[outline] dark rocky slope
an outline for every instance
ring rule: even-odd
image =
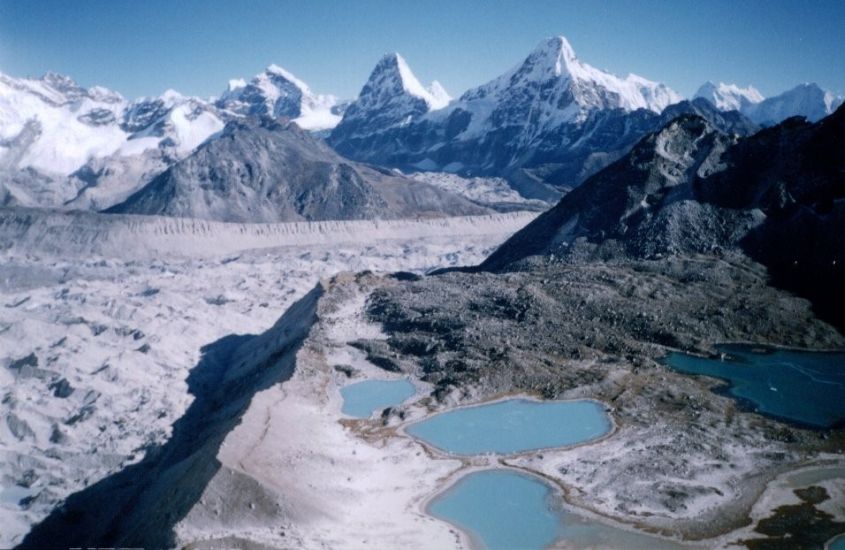
[[[479,267],[485,270],[501,271],[532,255],[572,258],[587,255],[647,258],[668,254],[715,253],[735,247],[768,267],[774,283],[812,299],[820,313],[842,325],[845,300],[841,287],[845,249],[845,157],[841,153],[845,138],[845,109],[841,109],[816,124],[795,118],[746,138],[735,138],[721,133],[699,116],[682,116],[639,142],[629,154],[596,175],[510,239]]]
[[[361,219],[484,214],[491,211],[456,195],[423,183],[400,177],[388,171],[349,161],[292,123],[264,119],[259,122],[244,120],[229,123],[221,136],[202,145],[190,156],[174,165],[124,202],[106,210],[110,213],[150,214],[196,218],[232,222],[275,222]]]
[[[337,150],[351,158],[406,169],[417,169],[429,160],[439,166],[460,163],[458,173],[505,177],[513,187],[529,198],[547,199],[576,187],[588,178],[622,156],[645,135],[662,127],[674,118],[686,114],[702,116],[719,131],[745,136],[753,133],[760,128],[736,111],[720,112],[706,100],[697,99],[670,105],[661,115],[641,108],[632,112],[616,109],[592,112],[583,122],[564,124],[525,143],[518,138],[524,128],[508,127],[491,130],[477,141],[456,139],[460,110],[455,111],[444,121],[424,119],[405,126],[397,126],[354,142],[331,138],[330,142]]]

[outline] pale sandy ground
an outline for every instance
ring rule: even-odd
[[[407,438],[373,436],[365,441],[356,431],[342,424],[340,386],[353,381],[331,368],[336,364],[346,364],[360,370],[363,377],[391,378],[363,360],[363,353],[347,345],[348,340],[379,337],[379,328],[365,322],[361,315],[364,294],[355,294],[348,302],[337,304],[321,303],[320,324],[297,355],[297,369],[290,380],[256,395],[240,426],[227,437],[217,458],[225,466],[209,486],[210,492],[229,470],[254,478],[282,501],[280,524],[257,529],[249,519],[229,518],[215,525],[201,502],[176,529],[181,543],[211,538],[238,537],[273,546],[307,548],[451,548],[459,544],[455,529],[422,513],[421,503],[439,482],[461,466],[458,460],[430,460],[421,445]]]

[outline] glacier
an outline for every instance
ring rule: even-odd
[[[0,410],[5,421],[0,432],[0,474],[3,482],[0,497],[0,547],[13,546],[68,495],[136,462],[168,440],[173,424],[192,403],[185,379],[200,359],[203,346],[229,334],[259,333],[270,328],[282,312],[323,279],[343,271],[423,271],[478,262],[509,235],[533,219],[534,214],[520,213],[422,220],[360,221],[271,224],[232,224],[185,219],[0,208],[0,315],[0,363],[19,367],[0,369],[0,385],[6,388]]]

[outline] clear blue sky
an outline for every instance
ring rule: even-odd
[[[453,96],[497,76],[521,60],[543,37],[565,35],[581,60],[623,76],[631,72],[666,83],[686,96],[707,80],[753,84],[766,95],[776,94],[801,82],[814,81],[838,94],[845,94],[845,1],[651,0],[611,1],[492,0],[482,1],[440,0],[227,0],[54,0],[0,0],[0,71],[15,76],[40,76],[47,69],[69,75],[84,85],[102,84],[129,96],[156,95],[169,88],[200,97],[220,94],[231,77],[251,77],[272,62],[281,65],[307,82],[316,91],[354,98],[379,57],[386,52],[400,51],[423,83],[438,79]]]

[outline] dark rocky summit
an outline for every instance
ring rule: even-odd
[[[107,210],[112,213],[152,214],[206,219],[231,222],[272,222],[388,218],[484,214],[491,211],[456,195],[424,183],[406,179],[389,171],[349,161],[340,156],[323,143],[292,123],[268,119],[257,122],[245,119],[229,123],[221,136],[202,145],[189,157],[175,164],[125,201]]]
[[[820,313],[842,325],[845,302],[840,282],[845,279],[842,265],[845,258],[845,157],[840,153],[845,142],[845,108],[815,124],[796,117],[746,138],[736,138],[720,132],[699,116],[682,116],[639,142],[629,154],[596,175],[510,239],[479,267],[498,272],[531,255],[571,258],[586,255],[650,258],[666,254],[717,253],[734,247],[768,267],[774,283],[812,299]]]

